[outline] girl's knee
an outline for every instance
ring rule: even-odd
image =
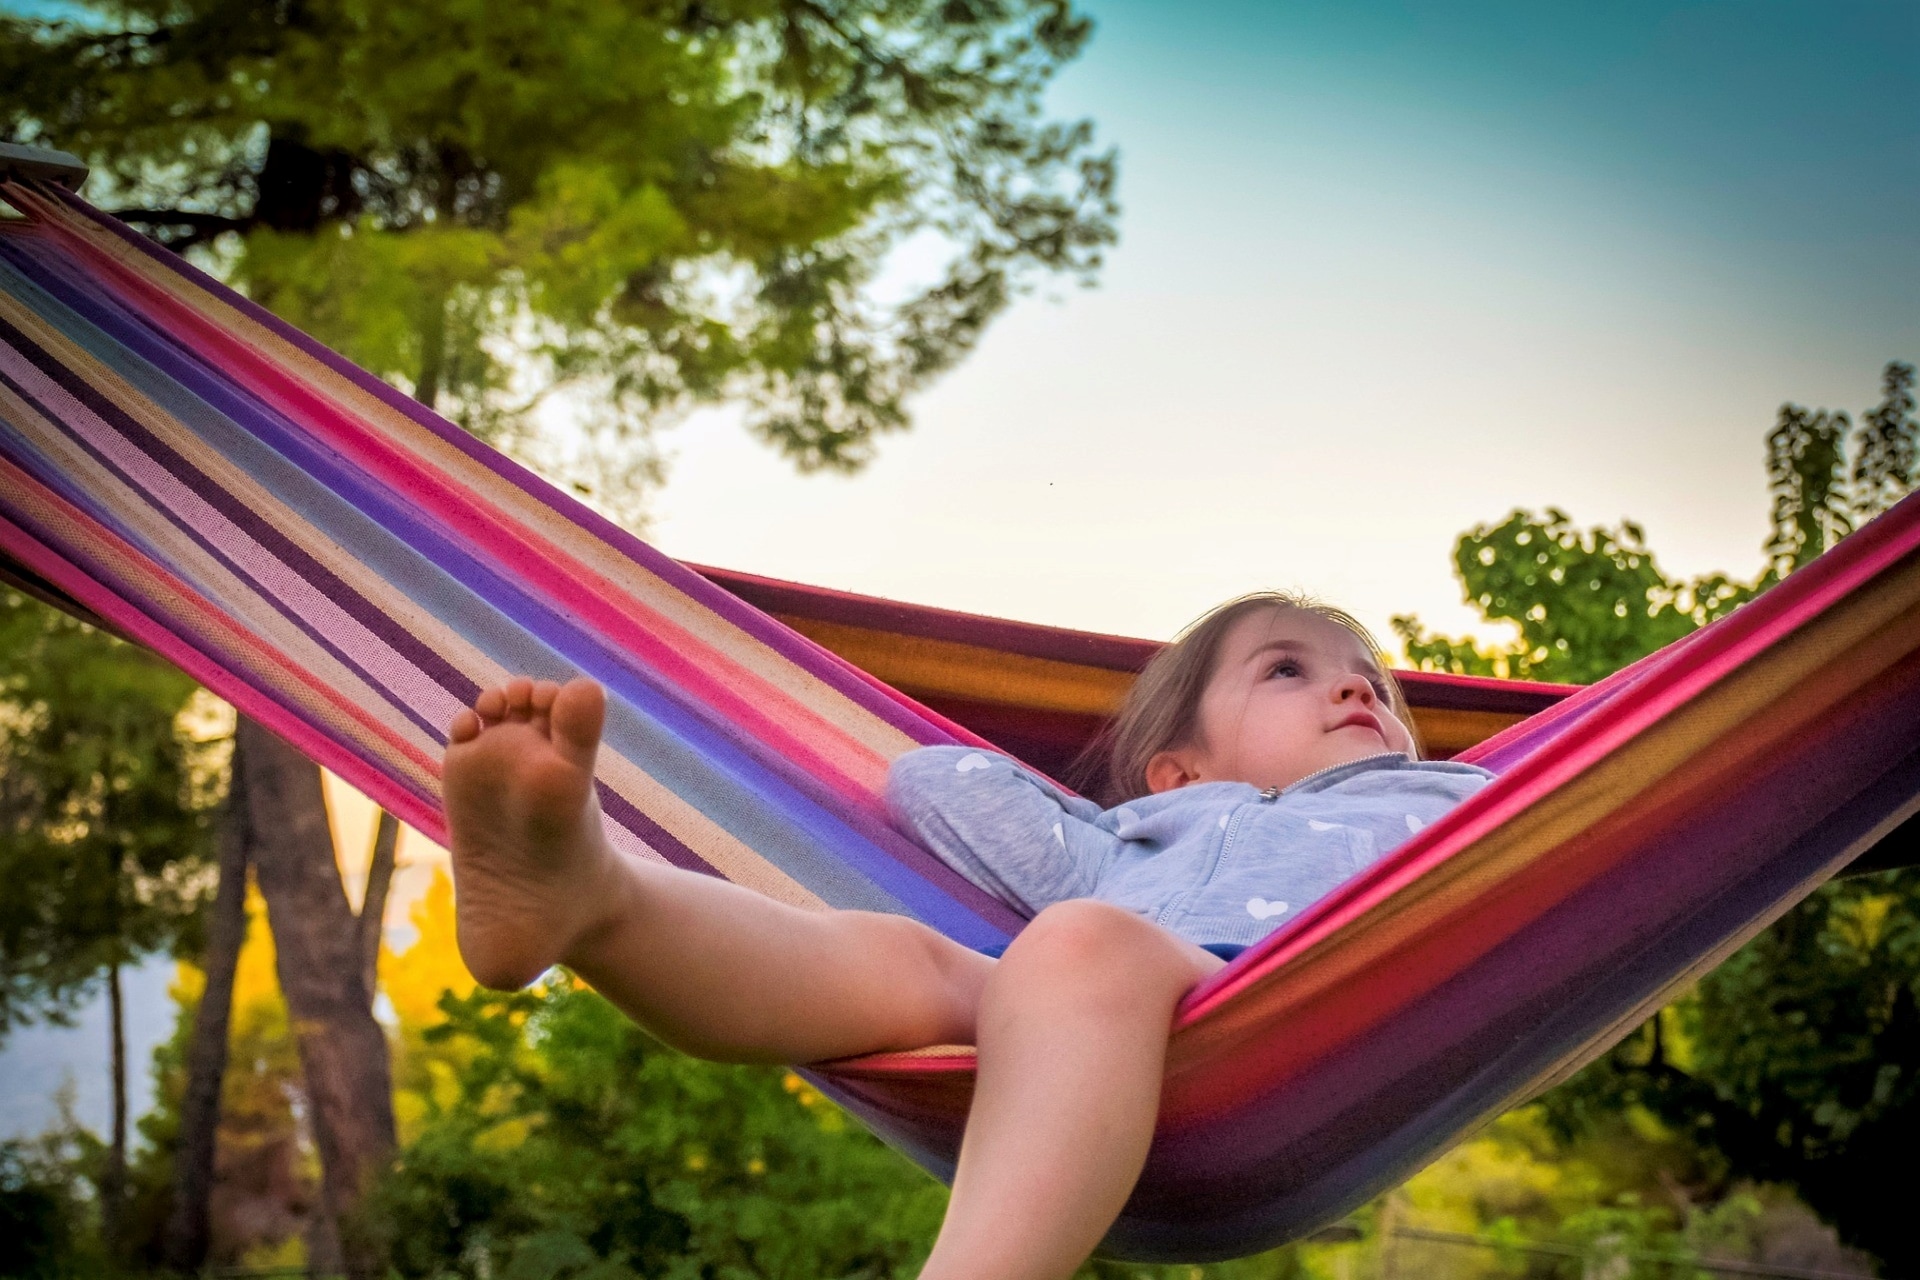
[[[1140,998],[1151,994],[1175,999],[1200,977],[1190,954],[1194,949],[1150,921],[1126,909],[1094,900],[1072,900],[1048,907],[1040,913],[1010,945],[1000,965],[1008,980],[1025,980],[1026,976],[1040,972],[1051,982],[1063,982],[1092,989],[1109,988],[1120,998]]]
[[[1056,958],[1067,959],[1082,955],[1091,959],[1117,951],[1127,952],[1156,943],[1164,932],[1136,913],[1103,901],[1080,899],[1056,903],[1040,912],[1007,949],[1009,958],[1018,950],[1030,952],[1044,950]]]

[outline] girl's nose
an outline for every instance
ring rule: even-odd
[[[1337,681],[1333,688],[1333,698],[1337,703],[1357,699],[1370,708],[1376,700],[1377,696],[1370,682],[1365,678],[1356,674],[1349,674]]]

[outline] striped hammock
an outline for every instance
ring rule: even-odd
[[[0,193],[23,216],[0,222],[0,547],[16,573],[158,652],[436,840],[444,725],[481,688],[514,673],[599,679],[612,699],[598,782],[613,841],[633,855],[727,878],[799,907],[861,907],[908,914],[971,946],[1003,942],[1022,921],[891,830],[880,796],[888,761],[917,745],[978,740],[627,534],[194,269],[51,185],[10,181]],[[1737,614],[1503,732],[1464,755],[1500,775],[1491,786],[1244,955],[1191,995],[1178,1015],[1156,1141],[1145,1174],[1106,1248],[1130,1258],[1202,1260],[1246,1253],[1300,1236],[1398,1182],[1476,1126],[1566,1077],[1920,806],[1920,503],[1908,501]],[[972,1087],[971,1051],[944,1048],[823,1065],[812,1073],[830,1094],[936,1175],[950,1174]]]

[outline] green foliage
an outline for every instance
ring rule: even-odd
[[[1883,371],[1882,402],[1863,417],[1859,448],[1852,475],[1852,497],[1856,513],[1867,519],[1885,510],[1920,480],[1920,459],[1916,459],[1916,442],[1920,435],[1920,423],[1915,422],[1915,366],[1902,362],[1890,362]]]
[[[1577,528],[1566,513],[1550,507],[1542,516],[1516,510],[1498,525],[1481,525],[1462,535],[1455,549],[1456,570],[1470,602],[1489,620],[1508,620],[1519,629],[1518,643],[1484,650],[1471,641],[1426,634],[1414,616],[1397,616],[1391,622],[1414,666],[1422,670],[1587,684],[1669,643],[1726,612],[1751,595],[1751,590],[1715,573],[1686,583],[1671,579],[1658,568],[1640,527],[1629,521],[1614,527]]]
[[[1916,442],[1920,440],[1920,421],[1915,421],[1914,365],[1894,360],[1882,372],[1882,402],[1866,413],[1855,437],[1855,459],[1850,478],[1846,464],[1849,418],[1846,413],[1807,409],[1793,404],[1782,405],[1774,432],[1768,438],[1768,477],[1773,500],[1773,531],[1765,549],[1771,563],[1762,587],[1805,565],[1865,521],[1886,510],[1913,488],[1916,480]]]
[[[446,1021],[427,1035],[432,1042],[465,1041],[452,1097],[438,1101],[374,1200],[400,1275],[494,1275],[536,1280],[554,1277],[811,1277],[909,1275],[930,1240],[944,1204],[944,1190],[881,1146],[799,1078],[781,1070],[700,1064],[659,1046],[597,996],[563,977],[539,992],[442,997]]]
[[[54,142],[87,156],[131,219],[179,248],[213,245],[213,261],[269,308],[495,440],[530,451],[605,498],[606,465],[643,480],[651,464],[645,430],[662,412],[736,395],[757,405],[749,426],[803,467],[856,468],[872,453],[874,435],[906,425],[905,397],[964,355],[1027,279],[1050,272],[1089,278],[1114,235],[1114,155],[1094,151],[1090,124],[1047,120],[1041,98],[1049,79],[1084,47],[1092,26],[1063,0],[722,0],[665,6],[640,0],[561,0],[519,7],[446,0],[397,5],[350,0],[91,0],[64,22],[0,15],[0,133]],[[561,388],[589,418],[582,457],[533,440],[534,407]],[[880,296],[874,278],[893,251],[909,241],[928,278]]]
[[[59,1280],[96,1274],[101,1270],[100,1260],[88,1244],[92,1226],[85,1202],[77,1195],[70,1167],[45,1145],[8,1141],[0,1143],[0,1275],[27,1280]]]
[[[1750,584],[1717,572],[1688,580],[1670,578],[1658,566],[1640,527],[1631,521],[1582,529],[1557,507],[1540,514],[1517,510],[1497,525],[1476,525],[1455,543],[1455,569],[1466,599],[1487,622],[1511,625],[1518,638],[1493,645],[1431,633],[1411,614],[1390,621],[1412,666],[1423,671],[1590,684],[1731,611],[1827,549],[1857,525],[1887,509],[1920,478],[1915,466],[1920,424],[1914,417],[1914,366],[1890,361],[1883,373],[1883,402],[1863,416],[1850,486],[1846,464],[1849,415],[1785,404],[1766,443],[1773,523],[1765,570]]]
[[[222,782],[220,744],[204,741],[185,720],[198,688],[192,680],[156,658],[11,591],[0,591],[0,880],[8,889],[0,898],[0,1033],[28,1018],[62,1015],[88,993],[109,967],[154,951],[195,947],[200,908],[208,892],[209,819]]]
[[[1596,1274],[1658,1278],[1697,1276],[1694,1260],[1711,1250],[1724,1258],[1750,1258],[1757,1252],[1750,1221],[1755,1197],[1740,1187],[1717,1199],[1692,1197],[1681,1184],[1700,1182],[1703,1174],[1693,1150],[1645,1116],[1616,1111],[1575,1135],[1558,1132],[1538,1105],[1508,1113],[1385,1197],[1372,1216],[1382,1260],[1377,1275],[1444,1275],[1454,1280],[1502,1277],[1580,1277]]]
[[[1792,403],[1781,406],[1776,428],[1768,438],[1768,471],[1773,500],[1773,533],[1765,547],[1775,579],[1804,566],[1852,530],[1845,492],[1845,437],[1851,425],[1846,413],[1808,410]]]

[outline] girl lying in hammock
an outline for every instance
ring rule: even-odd
[[[1236,954],[1485,784],[1477,767],[1419,761],[1400,693],[1362,627],[1340,611],[1264,594],[1222,605],[1154,659],[1137,682],[1115,726],[1110,774],[1121,805],[1108,811],[1057,789],[1004,757],[965,748],[922,748],[894,764],[888,798],[902,827],[972,880],[1034,916],[1001,958],[984,956],[902,916],[794,909],[720,880],[621,855],[604,839],[591,778],[606,703],[598,684],[516,681],[485,693],[453,723],[443,779],[457,887],[459,948],[474,975],[489,987],[518,988],[558,962],[569,966],[661,1040],[700,1057],[732,1062],[802,1063],[951,1042],[978,1046],[977,1084],[946,1220],[921,1276],[965,1280],[1068,1277],[1108,1230],[1139,1176],[1153,1132],[1169,1028],[1180,997]]]

